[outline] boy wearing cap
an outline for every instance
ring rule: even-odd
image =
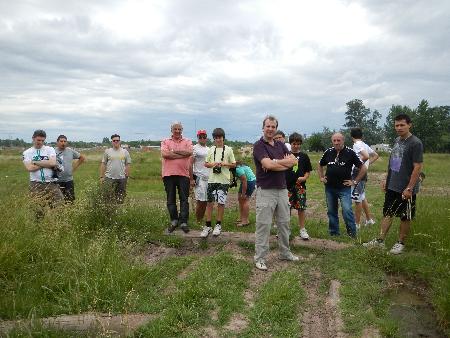
[[[209,172],[207,196],[206,219],[206,223],[202,231],[200,236],[206,238],[212,231],[214,236],[220,235],[221,231],[221,222],[223,218],[225,204],[230,183],[230,169],[235,167],[236,163],[233,151],[231,147],[224,145],[225,133],[222,128],[215,128],[212,133],[215,145],[210,148],[206,159],[205,165],[210,171]],[[216,224],[213,232],[211,223],[213,206],[215,201],[217,204],[217,211]]]
[[[194,192],[196,203],[196,219],[198,224],[201,224],[205,213],[207,202],[207,191],[208,185],[209,169],[205,165],[206,156],[207,156],[209,148],[206,144],[207,142],[207,131],[202,129],[197,131],[197,138],[198,142],[193,148],[193,154],[191,158],[192,174],[191,180],[191,184],[194,188]]]

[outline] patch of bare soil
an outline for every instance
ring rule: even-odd
[[[130,334],[139,327],[154,319],[157,316],[146,314],[132,314],[112,315],[100,313],[87,313],[78,315],[65,315],[40,319],[39,321],[43,327],[70,331],[89,332],[95,333],[95,335],[120,336],[126,336]],[[29,320],[20,320],[16,321],[4,321],[0,322],[0,333],[7,335],[9,331],[15,328],[21,328],[26,329],[33,326],[33,321]]]
[[[146,248],[143,254],[144,258],[144,261],[149,265],[154,265],[161,261],[161,260],[170,256],[174,256],[176,253],[176,249],[174,248],[167,247],[154,244],[149,244]]]
[[[318,249],[339,250],[349,248],[350,246],[349,244],[337,242],[331,240],[310,238],[307,242],[298,238],[296,238],[291,241],[291,245],[295,245],[313,248]],[[238,242],[242,241],[253,242],[255,241],[255,233],[233,232],[222,232],[220,236],[209,236],[207,239],[208,242],[213,243],[217,243],[223,241],[227,241]],[[189,238],[200,238],[200,231],[196,230],[192,230],[187,234],[179,232],[182,237]],[[271,241],[276,237],[272,236]]]
[[[224,326],[224,329],[234,334],[240,333],[241,332],[247,328],[249,323],[247,317],[240,313],[237,313],[232,316],[228,324]]]
[[[346,335],[342,332],[343,324],[338,308],[339,300],[339,289],[340,285],[339,281],[333,280],[330,285],[328,295],[325,300],[319,295],[319,290],[321,279],[321,274],[318,270],[310,272],[310,281],[305,285],[307,294],[307,309],[302,318],[303,336],[305,338],[328,337],[346,337]]]

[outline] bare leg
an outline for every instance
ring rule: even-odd
[[[370,212],[369,207],[367,200],[368,199],[364,199],[362,202],[362,208],[364,211],[366,218],[366,220],[368,220],[372,219],[372,216]]]
[[[361,202],[355,202],[355,213],[354,211],[355,218],[355,222],[356,224],[360,224],[361,220],[362,208]]]
[[[196,217],[197,223],[201,223],[205,214],[207,203],[206,201],[196,201]]]
[[[239,219],[242,224],[243,220],[243,216],[244,210],[243,211],[244,206],[244,202],[240,195],[241,194],[238,194],[239,210]]]
[[[301,229],[305,228],[305,211],[303,210],[298,210],[298,216],[299,228]]]
[[[410,228],[411,221],[410,220],[400,221],[400,226],[399,241],[403,243],[404,243],[405,240],[409,232]]]
[[[225,205],[221,204],[218,204],[217,207],[217,214],[216,221],[221,221],[223,220],[224,210]]]
[[[212,216],[213,206],[213,202],[208,202],[206,208],[206,221],[211,222]]]
[[[392,223],[392,217],[383,217],[382,221],[381,222],[381,227],[380,238],[384,240],[385,239],[388,232]]]
[[[249,213],[250,203],[249,198],[244,198],[242,201],[242,205],[241,222],[243,224],[248,224],[249,222]]]

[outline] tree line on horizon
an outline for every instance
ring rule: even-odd
[[[450,106],[438,106],[430,107],[428,101],[423,99],[416,108],[398,105],[392,105],[385,120],[384,124],[381,124],[382,115],[376,110],[372,110],[364,105],[362,99],[354,99],[346,103],[347,109],[345,113],[345,123],[341,129],[337,130],[324,126],[322,131],[316,132],[305,138],[303,149],[311,151],[323,151],[331,146],[330,138],[333,133],[340,132],[346,136],[346,145],[351,145],[350,128],[360,127],[363,131],[364,140],[368,145],[383,144],[393,145],[397,136],[394,129],[394,117],[400,114],[407,114],[411,117],[413,126],[412,131],[423,143],[425,152],[450,153]],[[101,142],[70,141],[71,146],[75,148],[90,148],[110,145],[110,138],[105,136]],[[0,139],[0,147],[28,147],[32,144],[21,139]],[[129,146],[135,148],[142,146],[160,146],[160,140],[147,140],[123,141]],[[253,143],[248,141],[235,141],[227,140],[228,145],[234,147],[241,147]]]

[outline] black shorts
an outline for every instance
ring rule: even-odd
[[[387,190],[385,194],[385,199],[383,209],[383,216],[388,217],[399,217],[402,221],[414,219],[415,215],[416,207],[416,196],[414,193],[411,198],[412,199],[406,200],[402,198],[402,193],[396,192],[391,190]]]

